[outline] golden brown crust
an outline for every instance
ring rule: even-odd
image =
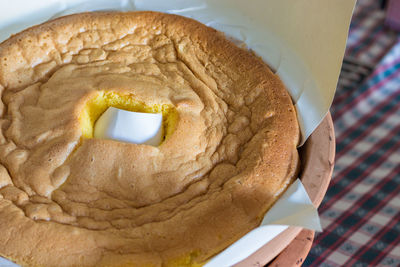
[[[295,175],[298,162],[297,146],[299,131],[293,104],[282,83],[261,60],[247,51],[236,47],[220,33],[191,19],[153,12],[132,12],[128,13],[86,13],[60,18],[29,29],[12,37],[0,45],[1,132],[0,143],[0,254],[23,265],[36,266],[142,266],[187,265],[204,262],[259,224],[261,217]],[[83,140],[78,118],[84,104],[96,90],[113,91],[122,94],[130,94],[146,104],[167,104],[175,106],[180,116],[174,134],[158,148],[96,139]]]

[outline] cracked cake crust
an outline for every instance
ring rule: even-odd
[[[258,225],[266,211],[295,177],[299,164],[297,148],[299,132],[294,106],[282,82],[257,56],[227,40],[223,34],[196,21],[179,16],[153,12],[96,12],[67,16],[27,29],[0,44],[1,133],[0,140],[0,255],[26,266],[176,266],[201,264]],[[78,119],[84,105],[100,91],[131,97],[147,105],[169,105],[175,107],[178,117],[174,132],[158,147],[84,138]]]

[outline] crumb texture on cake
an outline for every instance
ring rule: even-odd
[[[287,91],[281,82],[257,56],[236,46],[215,30],[188,18],[154,12],[104,13],[97,12],[67,16],[27,29],[0,44],[0,127],[0,255],[26,266],[198,266],[258,225],[265,212],[294,177],[298,166],[297,146],[299,133],[295,110]],[[166,118],[165,139],[159,147],[131,144],[91,138],[94,121],[108,105],[136,111],[163,112]]]

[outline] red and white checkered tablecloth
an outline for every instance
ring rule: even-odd
[[[377,0],[359,0],[352,20],[345,58],[350,58],[359,62],[373,66],[372,71],[362,82],[340,83],[331,110],[334,120],[337,145],[336,163],[332,180],[326,196],[319,210],[324,231],[316,236],[311,252],[305,262],[304,266],[400,266],[400,35],[384,26],[385,15]]]

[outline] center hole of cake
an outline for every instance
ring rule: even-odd
[[[174,106],[169,104],[155,104],[149,105],[143,102],[136,100],[133,95],[127,94],[122,94],[114,92],[109,92],[99,91],[98,94],[89,99],[85,104],[84,108],[80,114],[79,119],[81,126],[83,138],[89,139],[94,137],[95,124],[104,112],[111,107],[125,111],[144,113],[162,114],[162,138],[160,144],[171,136],[175,128],[178,118],[177,112]]]

